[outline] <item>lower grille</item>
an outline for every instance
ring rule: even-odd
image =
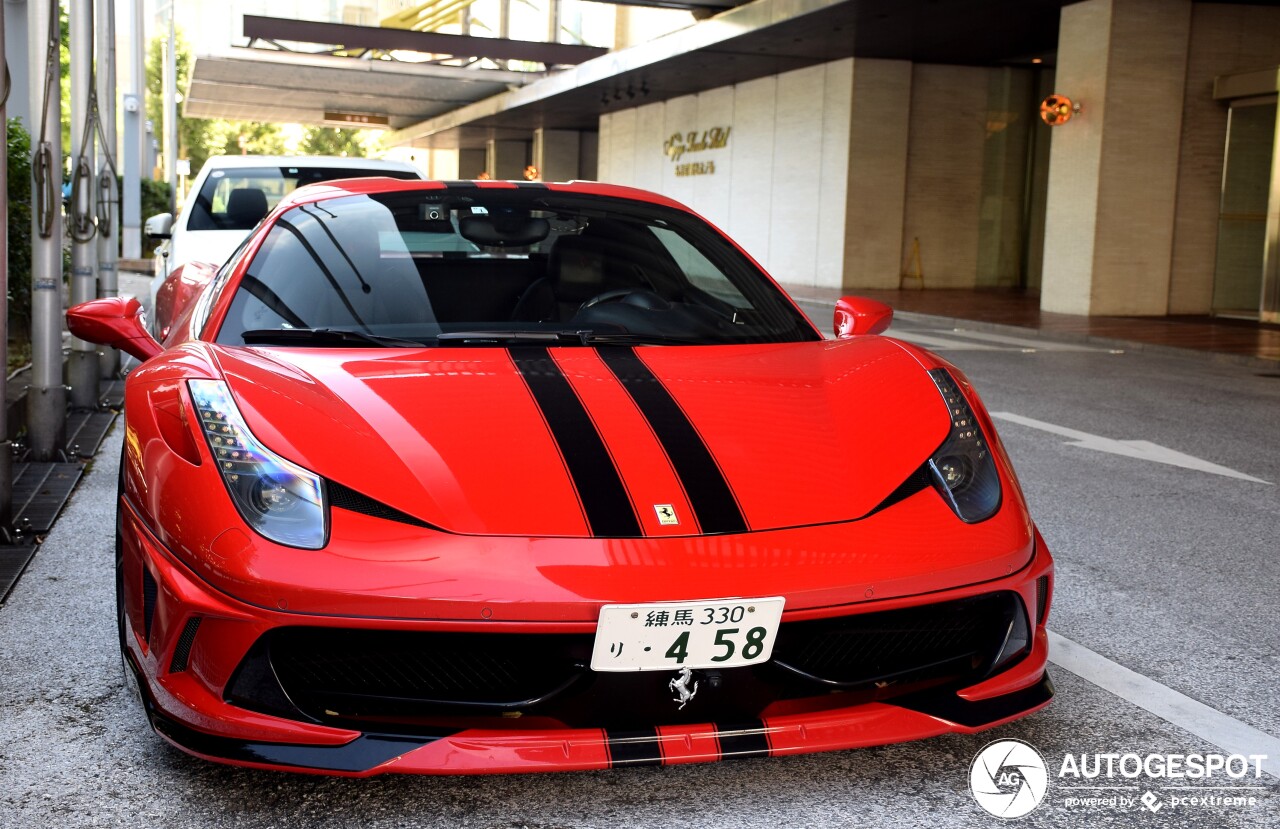
[[[286,628],[269,633],[271,660],[284,688],[301,699],[382,697],[442,704],[463,703],[506,708],[541,698],[584,669],[590,657],[591,636],[534,636],[518,634],[429,633],[394,631],[338,630],[317,628]]]
[[[915,675],[946,672],[961,677],[972,677],[994,662],[1015,613],[1025,613],[1017,593],[1004,592],[962,600],[890,611],[787,624],[781,628],[773,659],[782,667],[831,686],[846,687],[901,679]]]
[[[700,672],[706,689],[681,712],[671,703],[667,672],[595,673],[589,670],[593,634],[509,634],[363,630],[299,627],[270,630],[253,646],[227,687],[227,699],[235,704],[280,716],[351,726],[374,721],[381,727],[420,724],[443,717],[542,716],[576,727],[712,721],[726,717],[753,718],[775,701],[836,694],[831,706],[848,705],[941,684],[970,684],[985,674],[998,655],[1015,613],[1026,613],[1017,593],[1001,592],[964,600],[782,625],[771,663],[746,668]]]

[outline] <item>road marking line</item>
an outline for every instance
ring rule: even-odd
[[[1235,470],[1143,440],[1120,440],[1112,439],[1007,412],[990,412],[992,417],[1072,439],[1070,445],[1147,461],[1180,467],[1267,485],[1272,483]]]
[[[1280,778],[1280,739],[1253,727],[1121,665],[1053,631],[1048,631],[1050,647],[1050,662],[1196,736],[1231,754],[1266,754],[1260,766],[1269,775]]]
[[[892,329],[888,332],[889,336],[933,349],[969,350],[974,351],[1018,351],[1022,349],[995,346],[948,339],[914,331]]]
[[[1038,339],[1022,338],[992,333],[956,328],[945,333],[950,335],[995,343],[1019,346],[1025,348],[1047,351],[1109,353],[1124,353],[1118,350]]]

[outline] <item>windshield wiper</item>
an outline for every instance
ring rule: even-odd
[[[383,336],[357,331],[328,328],[292,328],[288,329],[254,329],[243,332],[241,336],[246,345],[290,345],[300,343],[337,346],[356,344],[389,347],[422,348],[424,343],[414,340]]]
[[[502,330],[501,330],[471,330],[439,333],[435,338],[438,344],[459,345],[487,345],[513,343],[538,343],[547,344],[582,343],[581,332],[573,331]]]
[[[597,332],[590,330],[566,330],[558,331],[532,330],[476,330],[470,331],[447,332],[436,335],[436,343],[452,345],[487,345],[533,343],[552,345],[664,344],[694,344],[701,341],[668,335],[621,332]]]
[[[708,344],[705,339],[654,333],[620,332],[606,332],[598,333],[590,331],[577,332],[584,345],[605,345],[616,344],[620,345],[647,344],[693,345]]]

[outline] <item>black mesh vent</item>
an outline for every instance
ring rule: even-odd
[[[1049,580],[1049,576],[1042,576],[1036,580],[1036,624],[1039,626],[1044,624],[1047,612],[1048,584]]]
[[[144,565],[142,575],[143,587],[144,640],[150,645],[153,620],[157,598],[158,588],[157,582]]]
[[[440,702],[506,703],[538,698],[571,679],[590,658],[592,635],[550,635],[439,633],[301,628],[284,628],[268,633],[270,658],[283,689],[301,707],[350,708],[350,700],[378,697]]]
[[[334,481],[327,481],[326,489],[330,504],[334,507],[340,508],[374,517],[429,529],[438,529],[430,524],[386,505]]]
[[[847,687],[929,673],[969,676],[986,669],[996,657],[1014,613],[1024,613],[1017,593],[1003,592],[953,602],[782,625],[774,653],[774,660],[796,671],[832,685]]]
[[[186,670],[190,653],[197,633],[203,617],[196,616],[188,620],[175,648],[170,667],[170,673],[182,672]]]

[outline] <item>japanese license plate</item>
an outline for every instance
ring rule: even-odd
[[[601,608],[591,663],[592,670],[603,672],[694,669],[737,667],[765,662],[771,657],[784,604],[784,597],[617,605],[607,605]]]

